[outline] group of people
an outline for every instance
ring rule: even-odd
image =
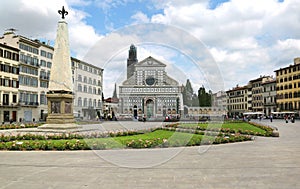
[[[289,121],[290,119],[292,124],[293,123],[295,122],[295,116],[293,115],[285,115],[285,116],[284,118],[287,124]]]
[[[286,114],[284,117],[285,122],[288,123],[290,121],[292,122],[290,123],[295,123],[295,115],[292,115]],[[250,116],[244,116],[243,119],[245,121],[250,121]],[[268,116],[270,117],[266,117],[269,118],[270,122],[273,122],[273,115]],[[261,120],[260,121],[264,118],[262,117],[264,116],[261,115],[257,116],[257,119]]]

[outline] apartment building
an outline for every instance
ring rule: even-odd
[[[222,108],[220,109],[226,110],[227,108],[227,96],[225,91],[220,91],[218,92],[213,94],[212,97],[212,106]]]
[[[252,98],[251,102],[252,106],[252,111],[255,112],[264,112],[264,98],[263,94],[264,90],[263,84],[269,82],[269,81],[273,81],[273,78],[270,76],[260,76],[260,77],[249,81],[249,84],[251,88],[252,94]],[[266,96],[264,97],[267,98]],[[266,95],[268,94],[264,94]]]
[[[74,110],[76,114],[75,116],[86,120],[95,119],[98,111],[102,116],[103,112],[103,106],[102,97],[103,87],[102,89],[103,83],[103,69],[74,58],[71,58],[73,72],[74,92],[75,97],[74,106]]]
[[[0,122],[3,123],[1,122],[17,121],[18,101],[19,76],[19,49],[2,44],[0,44]]]
[[[276,103],[276,79],[274,78],[269,78],[271,79],[263,80],[262,85],[263,90],[262,94],[263,102],[263,113],[267,116],[269,116],[273,113],[271,112],[276,112],[277,108]]]
[[[18,78],[19,80],[17,121],[30,121],[45,120],[47,115],[47,102],[46,95],[48,91],[48,87],[52,63],[52,59],[54,48],[47,44],[38,40],[33,40],[23,36],[14,34],[14,31],[7,31],[0,39],[0,44],[4,44],[19,50],[19,62],[18,60],[19,72]],[[103,69],[97,67],[77,59],[71,58],[73,73],[73,87],[75,95],[74,98],[74,113],[76,117],[87,119],[92,118],[95,113],[96,109],[102,109],[102,81]],[[81,76],[84,84],[81,91],[78,90],[80,81],[78,80]],[[83,110],[88,109],[89,113]],[[82,99],[82,105],[79,103]]]
[[[295,111],[299,112],[300,108],[300,58],[295,58],[294,60],[294,64],[274,71],[276,74],[276,93],[277,107],[277,111]]]
[[[227,106],[228,114],[230,117],[234,117],[238,116],[241,117],[243,113],[250,111],[251,111],[248,100],[249,96],[251,96],[251,87],[248,85],[244,85],[246,86],[237,86],[230,90],[226,91],[227,97]]]

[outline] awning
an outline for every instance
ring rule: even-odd
[[[247,112],[243,113],[243,115],[263,115],[265,113],[259,112]]]
[[[270,112],[273,114],[295,114],[297,112]]]

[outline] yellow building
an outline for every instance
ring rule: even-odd
[[[300,109],[300,58],[295,58],[294,60],[294,64],[284,68],[281,68],[277,70],[275,70],[276,76],[276,88],[277,94],[276,92],[277,102],[277,111],[299,111]]]
[[[227,95],[227,103],[228,115],[231,117],[242,116],[243,113],[251,111],[251,104],[250,105],[249,101],[251,102],[251,87],[248,85],[244,85],[246,86],[237,86],[234,88],[230,90],[226,91]]]

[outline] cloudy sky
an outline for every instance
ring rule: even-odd
[[[2,0],[0,4],[0,28],[3,32],[9,28],[16,28],[18,34],[31,38],[54,43],[56,32],[57,22],[60,18],[57,12],[63,4],[70,14],[66,17],[69,27],[69,32],[71,52],[73,56],[104,68],[104,94],[106,98],[112,95],[112,91],[115,81],[118,85],[124,80],[126,60],[129,47],[133,42],[138,48],[138,59],[142,60],[150,55],[166,64],[168,73],[175,79],[184,84],[188,77],[191,81],[195,91],[202,85],[214,90],[223,89],[227,90],[237,85],[244,85],[250,80],[263,75],[274,75],[274,70],[292,64],[294,58],[300,56],[300,0],[183,0],[55,0]],[[216,87],[216,83],[221,83]]]

